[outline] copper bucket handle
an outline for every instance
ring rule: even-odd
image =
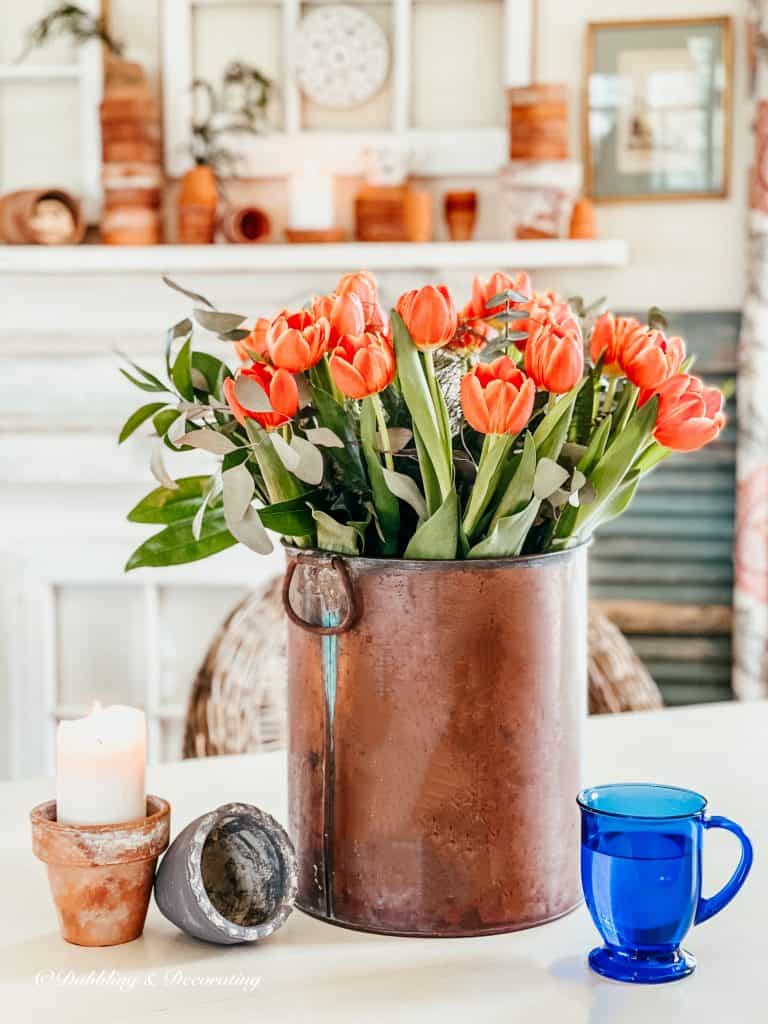
[[[350,573],[343,559],[333,556],[330,560],[331,567],[336,571],[340,578],[347,604],[346,613],[340,622],[334,626],[323,626],[308,622],[299,616],[293,608],[290,601],[290,587],[296,568],[302,562],[301,555],[291,559],[287,565],[282,588],[282,601],[284,609],[290,621],[295,625],[311,633],[321,636],[334,636],[345,632],[350,629],[359,616],[359,607]]]

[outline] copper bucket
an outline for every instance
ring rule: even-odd
[[[586,709],[586,546],[565,552],[506,560],[431,562],[350,558],[289,548],[283,598],[289,618],[289,822],[300,868],[297,907],[328,922],[368,931],[409,936],[468,936],[510,931],[540,924],[570,912],[579,902],[577,793],[581,774],[581,738]]]

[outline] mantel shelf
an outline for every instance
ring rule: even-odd
[[[32,274],[157,273],[180,271],[208,273],[282,273],[296,271],[351,270],[362,268],[378,271],[392,271],[422,269],[469,271],[478,270],[624,266],[628,260],[628,245],[621,240],[533,240],[453,243],[441,242],[419,244],[353,243],[318,245],[289,245],[285,244],[186,246],[171,245],[120,247],[94,245],[66,246],[0,246],[0,273]]]

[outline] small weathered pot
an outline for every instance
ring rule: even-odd
[[[155,882],[155,896],[159,909],[168,920],[193,937],[214,943],[233,944],[265,939],[280,927],[292,911],[297,888],[297,870],[293,846],[285,831],[273,817],[254,806],[240,803],[229,803],[194,820],[175,839],[162,861]]]
[[[299,908],[326,921],[368,931],[413,936],[468,936],[511,931],[543,923],[569,912],[580,902],[578,817],[574,797],[580,781],[581,740],[587,700],[586,601],[586,547],[563,552],[497,560],[429,561],[344,557],[289,548],[283,595],[288,618],[289,762],[290,827],[299,862]]]
[[[0,200],[0,238],[8,244],[77,244],[82,241],[86,230],[86,224],[80,201],[74,196],[60,188],[20,190],[6,194]],[[47,206],[54,214],[54,220],[44,211]]]
[[[170,826],[170,805],[156,796],[147,796],[147,818],[117,824],[89,825],[64,824],[57,822],[55,800],[40,804],[31,811],[33,853],[46,864],[51,890],[58,914],[63,938],[67,941],[81,946],[109,946],[125,943],[139,937],[143,931],[158,856],[168,845]]]

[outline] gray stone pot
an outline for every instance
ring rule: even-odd
[[[278,929],[292,911],[297,887],[297,871],[294,850],[286,831],[270,815],[251,805],[230,802],[194,820],[176,838],[163,858],[155,880],[155,898],[162,914],[183,931],[199,939],[220,944],[233,944],[264,939]]]

